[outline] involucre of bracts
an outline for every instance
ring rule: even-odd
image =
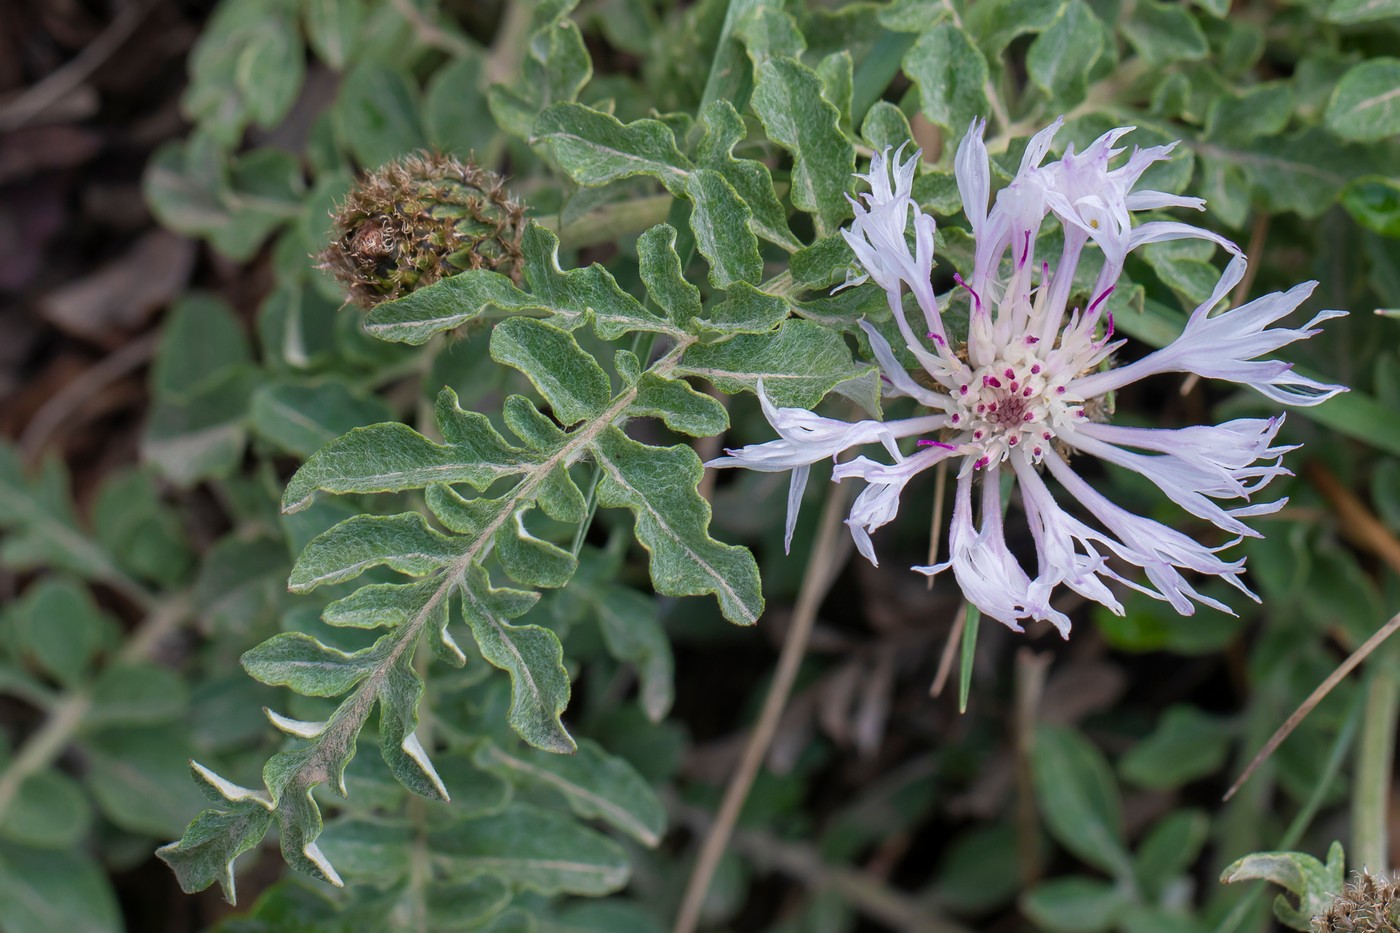
[[[1312,927],[1315,933],[1400,933],[1400,883],[1395,879],[1379,878],[1363,870],[1345,885],[1326,913],[1312,919]]]
[[[366,308],[397,298],[459,272],[478,269],[497,271],[518,280],[524,222],[524,206],[509,197],[502,176],[446,154],[418,152],[381,166],[354,185],[335,214],[331,243],[319,256],[321,268],[329,270],[347,288],[351,302]]]

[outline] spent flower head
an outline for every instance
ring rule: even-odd
[[[346,288],[352,301],[365,308],[396,298],[459,272],[482,268],[518,276],[524,227],[524,207],[510,197],[500,175],[446,154],[418,152],[385,164],[357,181],[333,216],[332,240],[320,256],[321,268],[331,271]]]
[[[836,464],[833,480],[865,479],[846,522],[862,555],[876,563],[871,533],[896,518],[901,492],[914,476],[940,463],[955,464],[957,479],[946,562],[912,569],[932,576],[950,568],[970,604],[1017,631],[1024,619],[1048,620],[1067,636],[1071,622],[1051,601],[1061,584],[1122,614],[1111,581],[1167,601],[1187,616],[1197,602],[1229,612],[1229,607],[1195,589],[1183,571],[1221,578],[1255,599],[1240,579],[1244,560],[1230,560],[1173,528],[1125,510],[1104,497],[1070,465],[1071,454],[1088,454],[1144,475],[1186,511],[1236,536],[1258,536],[1242,519],[1278,510],[1286,501],[1257,502],[1255,497],[1274,477],[1287,474],[1280,457],[1293,448],[1273,445],[1283,416],[1169,430],[1106,424],[1108,394],[1151,375],[1176,371],[1245,384],[1280,404],[1315,405],[1344,390],[1294,373],[1289,363],[1259,358],[1318,332],[1316,324],[1346,312],[1325,310],[1301,329],[1272,327],[1308,297],[1316,283],[1306,283],[1218,313],[1214,310],[1243,278],[1247,261],[1235,244],[1211,231],[1175,221],[1132,222],[1132,212],[1173,207],[1203,209],[1203,201],[1135,187],[1149,166],[1168,157],[1174,145],[1135,150],[1112,169],[1123,150],[1115,145],[1132,127],[1114,129],[1077,154],[1071,144],[1059,160],[1042,164],[1063,121],[1058,120],[1031,138],[1015,178],[991,200],[990,164],[981,122],[973,122],[955,157],[955,174],[976,245],[971,276],[955,278],[969,305],[967,333],[950,334],[931,282],[935,223],[911,197],[919,155],[875,153],[845,238],[858,263],[842,288],[872,281],[884,290],[902,343],[925,373],[921,380],[909,375],[886,339],[868,322],[861,322],[881,369],[885,396],[909,396],[927,412],[906,419],[847,423],[795,408],[775,408],[758,387],[765,414],[781,439],[730,451],[710,466],[793,472],[786,531],[789,545],[811,463],[878,441],[888,458],[859,457]],[[1175,342],[1134,362],[1114,368],[1109,360],[1118,347],[1109,302],[1130,251],[1147,244],[1185,238],[1205,240],[1222,246],[1232,257],[1209,298],[1195,309]],[[1028,572],[1007,545],[1003,524],[1002,477],[1014,476],[1036,549],[1036,573]],[[1076,268],[1091,243],[1102,253],[1102,270],[1081,306],[1071,306]],[[1063,247],[1051,261],[1036,256],[1037,237],[1048,216],[1063,227]],[[1093,526],[1060,507],[1046,474],[1093,519]],[[1119,575],[1124,564],[1142,568],[1147,584]],[[908,290],[922,318],[912,321],[903,302]]]

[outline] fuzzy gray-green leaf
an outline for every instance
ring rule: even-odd
[[[704,335],[728,337],[737,334],[766,334],[771,332],[787,318],[790,310],[788,302],[782,298],[768,294],[744,282],[740,282],[730,288],[722,301],[712,302],[705,317],[697,322],[699,331]]]
[[[672,430],[698,437],[714,436],[725,430],[729,424],[727,412],[723,405],[713,397],[697,391],[683,380],[668,379],[646,371],[637,382],[637,396],[628,413],[639,416],[651,415],[660,417]]]
[[[823,95],[822,82],[815,72],[795,60],[784,58],[774,58],[764,62],[758,70],[758,82],[751,101],[771,139],[792,154],[794,161],[791,195],[794,205],[816,215],[818,234],[832,233],[851,212],[845,199],[854,171],[854,146],[839,126],[839,111]]]
[[[715,595],[726,618],[738,624],[753,624],[764,608],[757,567],[751,554],[744,548],[723,544],[709,536],[710,507],[695,489],[704,471],[699,459],[689,447],[651,447],[632,440],[615,427],[610,427],[601,433],[590,449],[603,474],[598,493],[600,503],[609,507],[628,507],[635,513],[637,538],[651,554],[650,568],[655,590],[666,595]]]
[[[1348,71],[1336,88],[1326,112],[1326,126],[1343,139],[1363,142],[1380,140],[1400,134],[1400,58],[1375,58],[1360,63]]]
[[[163,846],[155,852],[174,872],[182,890],[189,894],[201,891],[217,881],[230,905],[236,902],[236,889],[233,868],[235,858],[260,843],[272,823],[272,814],[264,807],[256,803],[246,803],[229,810],[208,809],[202,812],[191,822],[178,842]]]
[[[599,186],[636,175],[648,175],[656,178],[673,194],[679,196],[684,192],[691,163],[676,147],[671,128],[657,120],[643,119],[624,125],[615,117],[576,103],[565,102],[556,104],[543,111],[535,123],[532,143],[548,142],[556,159],[574,181],[585,186]]]
[[[560,268],[558,258],[559,240],[552,232],[532,223],[527,229],[523,240],[524,274],[531,291],[531,306],[547,310],[553,317],[551,322],[570,330],[577,329],[591,315],[595,332],[604,340],[614,340],[626,333],[638,330],[674,334],[680,333],[670,322],[647,309],[635,298],[622,290],[608,271],[596,263],[587,267],[565,271]]]
[[[428,842],[436,860],[451,867],[462,879],[484,873],[508,876],[517,885],[547,895],[562,893],[599,896],[618,890],[626,884],[630,873],[626,854],[615,842],[570,818],[523,804],[513,804],[500,814],[452,824],[430,832]]]
[[[492,307],[508,313],[531,307],[529,297],[515,287],[508,277],[497,272],[481,269],[462,272],[413,291],[401,298],[379,304],[367,316],[364,326],[366,332],[382,340],[421,345],[437,333],[454,328],[483,315]]]
[[[515,783],[538,784],[564,794],[574,812],[584,819],[601,819],[648,846],[657,846],[665,827],[665,810],[649,784],[623,759],[610,755],[594,741],[580,741],[576,754],[568,756],[548,755],[526,749],[503,748],[489,743],[480,746],[473,758],[478,765]]]
[[[787,222],[786,211],[775,192],[770,171],[764,163],[754,159],[736,158],[731,151],[746,135],[743,121],[729,101],[718,99],[709,103],[701,112],[700,121],[706,132],[699,143],[697,159],[701,167],[716,170],[724,176],[751,212],[749,227],[759,236],[790,251],[800,248],[801,244],[792,233]]]
[[[515,626],[508,621],[527,612],[538,598],[538,594],[514,590],[492,588],[484,570],[474,566],[467,571],[461,591],[463,612],[483,657],[494,666],[509,673],[512,681],[512,700],[508,720],[519,735],[536,748],[557,753],[571,754],[577,747],[559,718],[570,697],[570,682],[562,662],[562,648],[556,635],[550,630],[535,625]]]
[[[744,391],[756,391],[758,381],[763,380],[765,392],[780,407],[811,408],[829,392],[847,383],[869,378],[875,373],[874,367],[853,362],[849,349],[839,335],[824,327],[801,319],[787,320],[774,334],[741,334],[721,343],[694,346],[688,349],[677,368],[678,373],[707,379],[728,394]]]
[[[758,239],[750,229],[752,213],[723,175],[713,169],[698,169],[691,174],[685,191],[692,203],[691,225],[698,249],[710,264],[709,280],[715,288],[727,288],[740,281],[758,284],[763,272],[763,263],[758,251]]]
[[[985,90],[988,80],[988,67],[982,52],[970,42],[963,30],[951,23],[946,22],[923,34],[905,56],[903,63],[904,70],[919,88],[921,110],[925,117],[951,134],[962,134],[973,118],[987,113],[990,109]]]
[[[410,790],[429,799],[446,801],[450,796],[416,733],[418,722],[418,706],[424,691],[424,684],[420,675],[413,669],[411,652],[405,651],[388,668],[379,684],[378,697],[380,710],[379,733],[382,756],[397,779]]]
[[[314,453],[290,480],[282,498],[283,512],[297,512],[310,505],[317,491],[336,494],[398,491],[423,488],[431,484],[465,482],[478,489],[484,489],[502,477],[522,473],[528,460],[505,440],[482,413],[462,411],[452,390],[445,389],[438,402],[439,425],[448,444],[436,444],[402,423],[392,422],[352,430]]]
[[[664,310],[673,324],[683,328],[701,313],[701,298],[699,289],[685,279],[679,257],[675,250],[676,230],[668,225],[662,224],[651,228],[639,237],[637,245],[640,274],[651,300]]]
[[[240,660],[247,673],[260,682],[275,686],[286,686],[305,696],[334,697],[345,693],[371,673],[384,658],[379,645],[350,654],[327,646],[310,636],[300,632],[287,632],[275,636],[244,653]]]
[[[416,513],[403,513],[395,516],[356,515],[334,526],[311,541],[297,560],[289,579],[289,588],[294,592],[306,592],[320,586],[349,580],[376,566],[385,566],[412,576],[424,576],[460,557],[470,542],[442,534],[429,527],[423,516]]]
[[[1344,859],[1341,845],[1335,841],[1330,848],[1326,865],[1313,856],[1299,852],[1256,852],[1239,859],[1225,869],[1219,878],[1224,884],[1261,879],[1273,881],[1298,897],[1296,908],[1282,895],[1275,899],[1274,910],[1278,918],[1294,929],[1306,930],[1311,928],[1310,919],[1324,913],[1341,890],[1343,883]]]
[[[490,349],[493,360],[512,366],[526,376],[550,404],[557,419],[563,424],[570,425],[599,415],[611,400],[612,392],[608,377],[592,356],[585,352],[568,332],[534,318],[514,317],[501,321],[492,331]]]

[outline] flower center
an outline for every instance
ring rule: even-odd
[[[951,426],[966,432],[958,439],[963,443],[982,450],[983,456],[973,464],[977,469],[1004,460],[1014,448],[1025,448],[1033,462],[1039,462],[1049,441],[1053,439],[1055,427],[1071,418],[1082,417],[1082,407],[1064,401],[1065,385],[1034,353],[1026,348],[1013,361],[1000,356],[990,364],[975,370],[971,380],[957,388],[958,407],[950,418]]]

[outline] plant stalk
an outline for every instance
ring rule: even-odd
[[[1361,737],[1353,780],[1351,863],[1379,877],[1388,877],[1388,814],[1396,736],[1397,716],[1400,712],[1400,682],[1384,664],[1376,664],[1369,672]]]
[[[829,492],[819,527],[818,538],[813,548],[769,691],[738,766],[727,787],[719,809],[707,833],[689,879],[672,933],[693,933],[699,922],[701,909],[717,866],[728,845],[744,803],[774,738],[806,650],[817,612],[845,555],[839,550],[841,518],[848,498],[844,486],[837,486]]]

